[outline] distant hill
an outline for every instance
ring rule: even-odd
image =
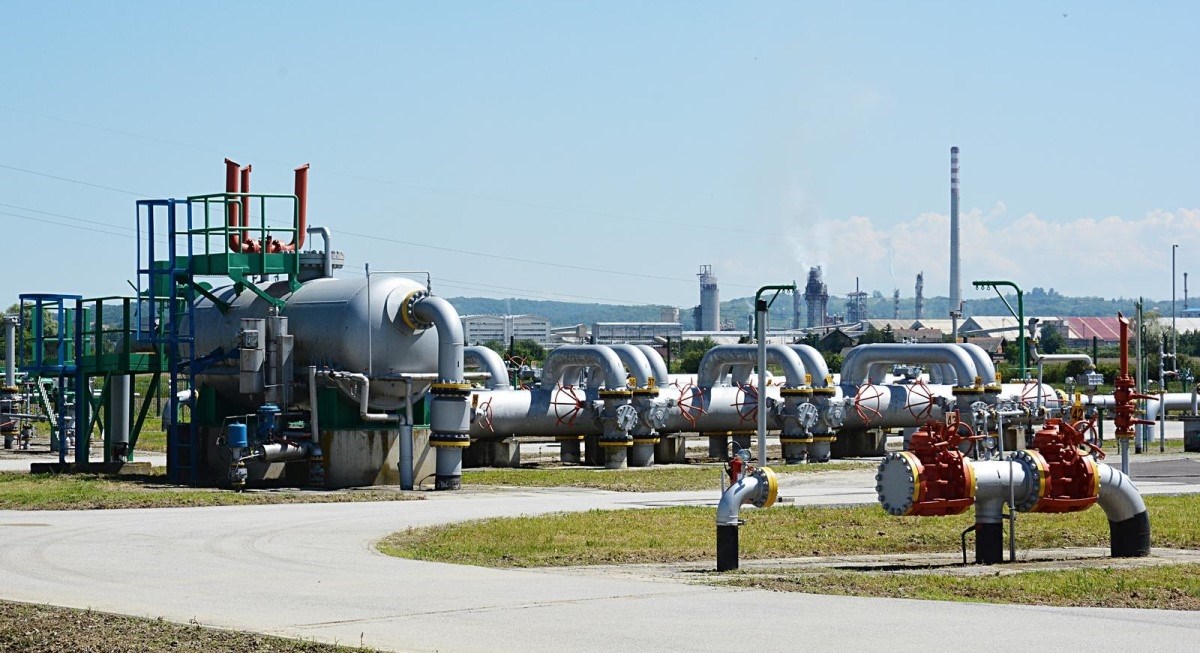
[[[509,315],[530,314],[548,318],[553,326],[569,326],[582,323],[590,325],[596,322],[653,322],[660,321],[662,310],[670,307],[663,305],[643,305],[635,306],[625,305],[591,304],[556,301],[517,299],[499,299],[468,297],[457,297],[447,299],[461,315],[487,314],[498,315]]]
[[[548,318],[555,327],[600,322],[660,322],[662,310],[670,307],[666,305],[617,305],[519,299],[502,299],[460,297],[448,299],[461,315],[482,314],[532,314]],[[1061,295],[1052,289],[1034,288],[1024,294],[1024,308],[1026,316],[1067,316],[1096,317],[1115,316],[1117,310],[1133,316],[1135,298],[1108,299],[1097,297],[1070,297]],[[749,329],[747,316],[753,314],[753,296],[730,299],[721,303],[721,317],[726,329],[735,330]],[[979,315],[1009,315],[1008,309],[998,297],[964,301],[964,317]],[[792,297],[780,294],[771,308],[771,325],[775,328],[791,327],[792,321]],[[867,298],[867,317],[889,319],[893,317],[892,297],[873,296]],[[926,297],[922,317],[936,319],[948,317],[949,301],[948,297]],[[915,319],[914,298],[908,297],[900,299],[900,318]],[[1145,301],[1145,311],[1156,309],[1163,315],[1170,315],[1170,301]],[[845,310],[845,297],[830,296],[828,307],[830,313],[843,314]],[[678,309],[685,331],[693,328],[691,306]],[[1017,305],[1015,294],[1006,297],[1015,311]],[[1180,300],[1175,309],[1180,312],[1184,306]],[[806,317],[802,306],[802,321]]]

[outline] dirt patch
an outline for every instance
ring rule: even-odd
[[[241,653],[247,651],[287,653],[339,653],[373,651],[377,649],[341,646],[204,627],[196,621],[186,625],[162,620],[145,619],[84,610],[77,610],[52,606],[0,601],[0,651],[37,651],[45,653],[119,653],[147,651],[166,651],[218,653]]]

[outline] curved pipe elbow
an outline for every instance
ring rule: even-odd
[[[752,344],[739,344],[714,347],[707,352],[702,360],[697,377],[697,384],[701,387],[711,387],[716,386],[728,369],[740,365],[757,365],[757,346]],[[806,373],[805,366],[797,352],[784,345],[772,344],[766,346],[767,360],[781,365],[784,369],[788,387],[798,387],[804,385]],[[766,374],[759,374],[765,378]]]
[[[429,295],[417,300],[413,307],[413,314],[417,319],[434,324],[439,344],[438,376],[441,382],[458,383],[463,382],[463,354],[465,338],[461,321],[457,312],[451,304],[443,298]]]
[[[1110,552],[1112,557],[1144,557],[1150,555],[1151,543],[1151,532],[1147,509],[1141,496],[1128,476],[1106,464],[1096,463],[1100,476],[1100,491],[1097,503],[1102,507],[1108,519],[1110,528]]]
[[[605,345],[615,353],[634,378],[638,388],[648,388],[650,378],[653,374],[649,361],[645,353],[636,346],[628,344]]]
[[[751,505],[757,508],[771,507],[777,496],[778,488],[777,479],[773,471],[768,468],[759,468],[725,490],[717,506],[716,521],[717,526],[736,526],[740,524],[740,508],[744,505]]]
[[[878,343],[856,346],[847,356],[842,367],[842,382],[857,385],[869,380],[869,369],[872,364],[884,362],[891,363],[926,364],[945,363],[953,366],[957,379],[956,385],[962,387],[972,385],[977,374],[976,366],[966,351],[951,343],[907,344]]]
[[[464,363],[472,361],[488,373],[490,377],[486,386],[490,390],[505,390],[511,388],[508,376],[508,370],[499,354],[490,348],[481,346],[470,346],[463,349]]]
[[[611,390],[624,389],[627,385],[624,367],[616,353],[607,347],[595,345],[563,345],[551,351],[544,362],[542,378],[543,387],[551,388],[556,385],[560,385],[564,375],[570,368],[597,367],[603,369],[606,387]]]
[[[670,374],[666,364],[661,355],[651,345],[640,344],[635,346],[644,353],[651,367],[655,380],[657,386],[667,386],[670,382]]]
[[[828,365],[822,354],[812,346],[804,344],[792,344],[787,346],[794,351],[800,358],[808,374],[812,375],[812,387],[817,388],[829,387],[829,381],[830,375]]]

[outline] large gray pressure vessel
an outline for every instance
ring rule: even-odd
[[[412,294],[425,291],[424,285],[407,278],[377,275],[370,279],[370,304],[368,308],[368,280],[364,279],[321,278],[307,282],[290,295],[287,282],[276,282],[265,288],[267,294],[287,301],[279,314],[288,318],[288,332],[294,336],[294,368],[298,373],[310,365],[342,371],[368,373],[368,349],[371,353],[371,408],[383,411],[395,410],[403,406],[408,391],[407,382],[398,377],[405,374],[433,375],[437,371],[438,337],[435,329],[415,329],[406,322],[404,303]],[[226,352],[237,349],[241,318],[266,318],[270,304],[247,289],[237,296],[232,285],[212,290],[213,294],[232,306],[224,314],[209,299],[201,298],[196,305],[196,356],[204,356],[220,348]],[[230,359],[203,372],[201,380],[221,395],[224,400],[253,407],[253,399],[238,394],[237,361]],[[412,396],[421,397],[433,381],[430,377],[413,381]],[[295,392],[292,399],[302,405],[307,403],[307,393]]]

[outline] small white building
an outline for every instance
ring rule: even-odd
[[[506,344],[513,340],[531,340],[543,347],[551,344],[551,325],[549,319],[532,315],[461,315],[465,342],[470,345],[477,345],[493,341]]]

